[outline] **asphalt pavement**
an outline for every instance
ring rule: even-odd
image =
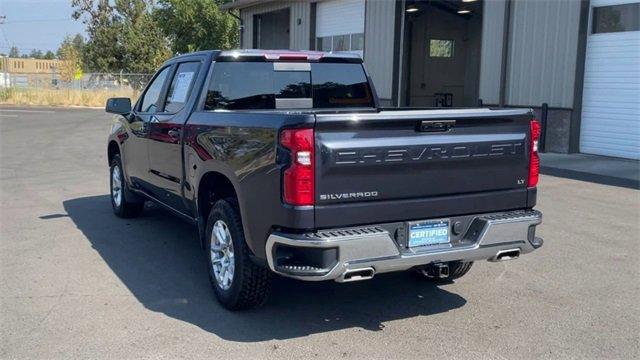
[[[615,358],[640,358],[640,191],[542,175],[539,186],[538,209],[544,212],[544,220],[537,233],[546,240],[543,248],[518,260],[500,263],[477,262],[468,275],[451,284],[436,286],[405,273],[381,275],[370,281],[349,284],[301,282],[277,278],[269,301],[261,309],[232,313],[217,304],[208,283],[205,263],[193,227],[152,206],[139,219],[124,220],[114,217],[109,204],[106,138],[112,117],[99,110],[47,108],[0,108],[0,359],[117,358],[291,358],[444,359]]]

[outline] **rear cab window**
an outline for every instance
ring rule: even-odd
[[[293,63],[271,62],[218,62],[214,64],[205,102],[204,110],[229,110],[276,109],[317,109],[362,107],[374,108],[373,95],[361,63]]]

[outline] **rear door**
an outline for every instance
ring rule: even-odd
[[[183,200],[182,193],[183,166],[182,151],[182,134],[185,123],[191,111],[190,100],[202,64],[199,60],[176,63],[174,72],[172,75],[160,110],[149,123],[149,140],[148,144],[149,162],[149,175],[150,190],[157,199],[177,210],[186,213],[186,206]]]

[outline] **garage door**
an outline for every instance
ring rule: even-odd
[[[590,28],[587,40],[580,145],[580,152],[636,159],[640,159],[640,1],[620,0],[591,0]]]
[[[316,9],[316,48],[323,51],[346,52],[354,52],[363,55],[364,41],[365,0],[331,0],[319,2]]]

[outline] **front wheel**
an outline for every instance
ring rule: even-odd
[[[226,308],[230,310],[240,310],[260,306],[266,301],[270,287],[272,275],[269,269],[256,265],[250,258],[250,252],[246,244],[242,227],[241,219],[235,199],[218,200],[211,210],[207,221],[206,244],[209,277],[215,294],[219,302]]]
[[[119,155],[115,155],[111,163],[110,172],[110,186],[111,202],[114,214],[122,218],[130,218],[140,215],[144,207],[144,202],[138,201],[132,201],[129,197],[128,193],[126,190],[126,184],[121,160]]]

